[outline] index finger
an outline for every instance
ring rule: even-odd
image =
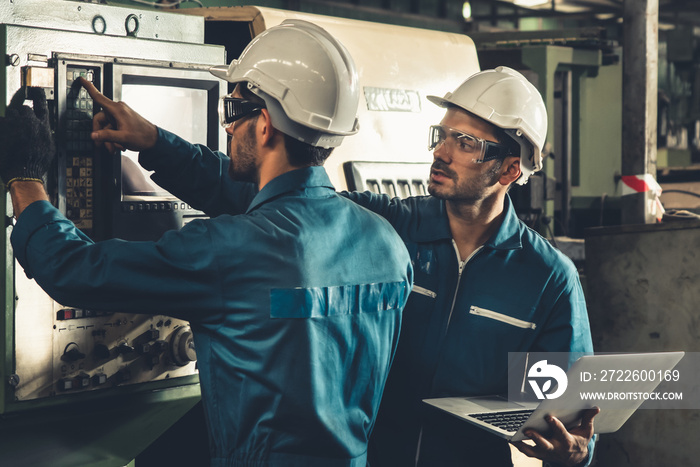
[[[95,102],[104,108],[109,109],[114,103],[113,101],[102,94],[100,92],[91,82],[80,76],[78,79],[81,86],[85,88],[87,92],[93,100]]]
[[[33,108],[36,115],[40,120],[48,122],[48,108],[47,101],[44,89],[37,87],[28,87],[26,93],[28,99],[32,100],[33,104]]]

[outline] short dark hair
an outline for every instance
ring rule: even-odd
[[[334,148],[325,148],[311,145],[283,133],[285,146],[290,164],[294,166],[319,166],[323,165],[330,155]]]
[[[284,138],[284,142],[290,164],[297,167],[302,166],[322,166],[332,152],[334,148],[324,148],[312,145],[299,140],[282,132]],[[244,99],[263,104],[265,104],[264,100],[249,90],[245,83],[241,83],[239,87],[239,92]]]
[[[514,139],[503,129],[494,125],[496,139],[498,143],[502,144],[508,148],[508,154],[512,156],[521,156],[521,148],[518,142]]]

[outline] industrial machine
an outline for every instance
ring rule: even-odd
[[[224,47],[204,45],[204,23],[201,18],[58,0],[24,0],[0,5],[0,32],[7,62],[0,78],[3,107],[22,84],[45,88],[57,147],[56,163],[48,175],[47,187],[51,201],[86,234],[97,241],[105,239],[151,240],[201,214],[154,184],[128,151],[117,157],[95,149],[89,135],[96,106],[75,80],[83,76],[114,101],[123,100],[159,126],[216,149],[224,147],[226,139],[215,115],[219,97],[226,92],[225,85],[209,74],[208,67],[226,62]],[[9,242],[12,227],[10,198],[4,195],[6,227],[3,231],[3,303],[0,376],[0,415],[0,465],[125,465],[195,404],[199,398],[196,356],[189,323],[169,317],[135,314],[129,310],[110,314],[97,309],[74,309],[52,300],[15,263]]]
[[[223,150],[227,140],[217,121],[216,106],[227,85],[210,75],[207,68],[235,59],[254,36],[290,17],[309,20],[328,30],[347,47],[357,64],[362,92],[359,111],[360,135],[347,138],[324,165],[336,189],[365,189],[402,197],[425,193],[432,157],[427,148],[429,126],[440,121],[444,110],[426,101],[427,94],[444,95],[480,69],[473,41],[463,35],[255,7],[193,8],[168,13],[63,0],[18,0],[0,5],[0,32],[6,57],[5,72],[0,74],[3,107],[23,84],[42,87],[46,90],[57,147],[56,163],[46,180],[51,201],[91,239],[153,240],[169,229],[176,229],[202,214],[153,183],[128,150],[116,157],[94,147],[89,137],[92,116],[100,109],[74,81],[80,76],[90,81],[108,97],[124,102],[158,125],[196,143]],[[67,307],[50,299],[15,263],[10,243],[12,206],[4,193],[6,228],[3,232],[4,300],[0,339],[0,464],[16,466],[122,466],[136,459],[136,465],[206,465],[206,441],[202,417],[189,418],[200,397],[195,352],[188,323],[170,317]],[[172,449],[186,444],[188,449]]]
[[[237,57],[250,39],[266,29],[276,25],[288,18],[298,18],[313,22],[324,28],[341,41],[352,55],[358,69],[361,91],[358,113],[360,128],[358,135],[344,139],[342,145],[335,149],[324,165],[336,189],[357,188],[374,190],[381,193],[401,193],[398,182],[408,182],[411,191],[405,190],[405,194],[421,194],[420,183],[424,184],[429,175],[428,165],[418,170],[416,164],[432,163],[432,154],[427,150],[429,125],[438,123],[445,111],[429,102],[425,96],[433,94],[441,96],[455,88],[470,75],[480,70],[473,40],[466,36],[458,34],[252,6],[180,9],[180,13],[204,17],[206,42],[210,44],[220,44],[226,48],[229,59]],[[355,182],[355,176],[364,177],[365,173],[376,185]],[[379,164],[366,174],[367,166],[378,162],[401,163],[397,165]],[[352,170],[358,163],[363,169]]]
[[[361,136],[346,139],[325,165],[337,189],[362,187],[403,196],[424,193],[431,155],[427,149],[427,128],[441,119],[443,110],[427,102],[426,94],[444,94],[479,69],[474,45],[467,36],[252,7],[237,7],[220,11],[235,12],[237,19],[212,32],[215,25],[190,8],[185,15],[61,0],[21,0],[0,5],[0,32],[7,62],[0,84],[3,106],[22,85],[43,87],[46,93],[57,147],[56,162],[46,180],[51,202],[92,239],[152,240],[203,215],[153,183],[128,150],[115,157],[95,147],[89,137],[92,117],[99,109],[75,80],[83,76],[109,98],[125,102],[152,122],[193,142],[224,150],[226,136],[218,123],[216,107],[228,84],[209,75],[208,68],[236,57],[253,36],[289,17],[301,17],[325,27],[348,47],[358,66],[362,91],[360,108]],[[6,228],[3,232],[4,310],[0,324],[0,381],[0,464],[16,466],[121,466],[129,463],[200,400],[195,351],[188,323],[171,317],[68,307],[49,298],[16,264],[9,241],[12,228],[12,206],[4,193]],[[159,450],[159,462],[170,463]],[[192,439],[192,428],[184,436]]]

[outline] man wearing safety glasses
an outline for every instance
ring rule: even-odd
[[[212,466],[246,466],[365,467],[368,440],[399,335],[401,314],[412,285],[412,267],[402,240],[385,220],[336,194],[322,164],[344,137],[357,133],[358,79],[353,60],[341,43],[317,26],[301,20],[288,20],[259,34],[230,66],[213,67],[212,74],[236,84],[235,92],[221,101],[222,122],[229,136],[229,156],[189,143],[143,119],[125,104],[112,102],[86,81],[81,82],[102,111],[95,116],[92,139],[110,148],[140,150],[139,163],[155,172],[154,181],[212,218],[192,221],[178,231],[169,231],[157,242],[91,241],[48,202],[41,179],[48,166],[51,141],[45,98],[34,98],[34,110],[22,105],[25,96],[17,93],[0,128],[7,140],[0,153],[0,176],[9,188],[17,221],[11,240],[19,263],[53,297],[64,305],[91,309],[166,314],[190,321],[194,333],[203,403],[209,430]]]
[[[414,287],[404,312],[401,337],[370,443],[370,463],[372,467],[414,466],[512,466],[510,449],[504,440],[423,404],[426,398],[508,394],[508,352],[592,352],[592,344],[584,297],[575,267],[569,260],[517,218],[507,192],[513,183],[525,183],[531,174],[541,169],[547,122],[546,110],[539,92],[520,73],[505,67],[476,73],[445,97],[427,96],[431,102],[447,109],[440,124],[430,127],[428,147],[433,156],[427,196],[400,199],[369,193],[347,193],[349,198],[387,218],[403,238],[414,265]],[[579,427],[568,430],[556,419],[549,421],[552,431],[546,437],[532,432],[535,447],[516,442],[522,452],[545,460],[547,465],[581,466],[591,462],[593,421],[597,408],[586,412]]]

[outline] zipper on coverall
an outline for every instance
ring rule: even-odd
[[[460,285],[463,271],[467,264],[483,247],[482,245],[476,248],[463,262],[456,243],[453,238],[452,241],[455,252],[458,265],[458,278],[448,318],[448,320],[443,337],[447,335],[454,309]],[[422,438],[422,426],[419,435],[415,459],[415,464],[417,467],[420,456],[420,449]]]

